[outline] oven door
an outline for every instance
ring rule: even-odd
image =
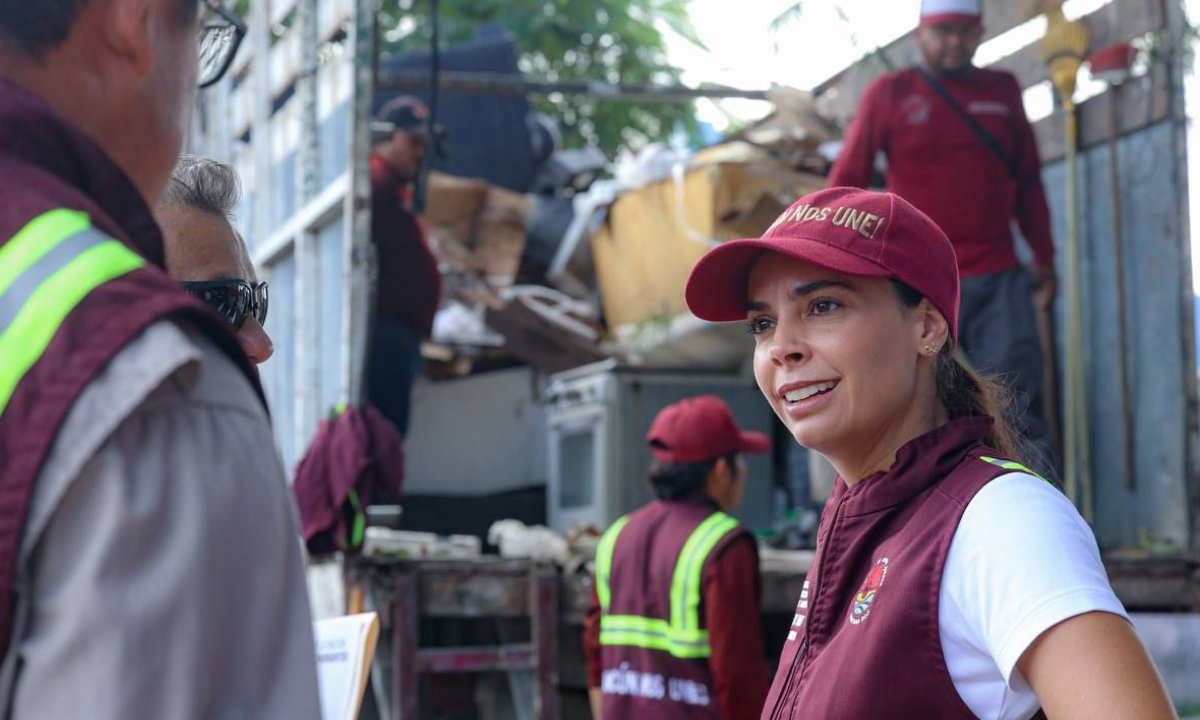
[[[604,481],[607,475],[608,433],[607,429],[608,409],[604,404],[589,405],[556,411],[549,419],[548,456],[549,480],[547,498],[547,514],[550,525],[554,530],[567,531],[580,524],[592,524],[602,531],[606,526]]]

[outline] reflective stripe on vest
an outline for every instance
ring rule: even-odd
[[[1043,477],[1029,468],[1021,464],[1014,461],[1002,460],[986,456],[981,456],[980,459],[985,462],[999,467],[1006,470],[1025,473],[1033,476],[1045,481]]]
[[[93,228],[85,212],[57,208],[35,218],[0,248],[0,412],[2,416],[19,382],[42,355],[65,318],[91,291],[103,284],[145,265],[145,260],[120,242]]]
[[[613,556],[613,550],[617,536],[629,521],[629,516],[623,516],[616,521],[604,534],[597,547],[596,558],[596,587],[597,595],[601,609],[606,613],[610,604],[611,596],[609,581]]]
[[[682,659],[704,659],[711,655],[708,632],[700,627],[699,611],[703,568],[708,556],[720,541],[739,526],[736,520],[722,512],[717,512],[704,520],[689,536],[676,561],[670,592],[670,619],[625,615],[609,615],[608,610],[611,600],[610,577],[616,538],[628,522],[628,517],[621,518],[606,532],[597,548],[596,567],[596,589],[602,612],[600,642],[604,646],[629,646],[663,651]]]

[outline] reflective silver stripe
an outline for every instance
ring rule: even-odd
[[[112,240],[110,236],[92,227],[67,237],[15,279],[13,283],[0,297],[0,336],[3,336],[35,290],[48,278],[63,268],[81,253],[93,247]]]

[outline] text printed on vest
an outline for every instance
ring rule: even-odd
[[[704,684],[689,679],[667,678],[658,673],[642,672],[630,669],[629,663],[623,663],[617,668],[609,669],[602,672],[601,687],[603,693],[614,695],[627,695],[656,700],[668,698],[672,701],[692,705],[707,707],[711,702],[707,688]]]

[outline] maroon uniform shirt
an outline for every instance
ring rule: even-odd
[[[888,159],[887,188],[929,215],[946,233],[955,249],[961,274],[966,277],[1002,272],[1019,266],[1010,225],[1015,218],[1039,265],[1052,266],[1054,258],[1049,211],[1040,174],[1040,162],[1032,129],[1025,114],[1020,89],[1014,77],[1006,72],[975,68],[962,77],[939,78],[948,93],[994,137],[1016,167],[1015,178],[958,113],[939,97],[914,68],[882,75],[867,89],[845,138],[845,144],[829,178],[829,186],[868,187],[875,155],[882,150]]]
[[[405,188],[396,178],[392,170],[382,158],[372,155],[370,163],[372,186],[372,238],[378,253],[377,307],[380,315],[402,322],[424,337],[429,337],[439,304],[442,282],[437,260],[427,243],[424,231],[418,219],[405,205]]]

